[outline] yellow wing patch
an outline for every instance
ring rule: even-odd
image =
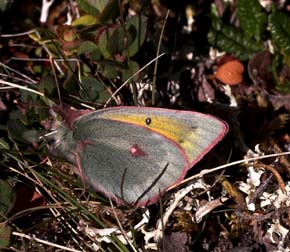
[[[116,113],[112,114],[103,114],[102,118],[113,120],[121,122],[130,123],[147,128],[166,137],[175,142],[183,148],[190,162],[194,160],[199,153],[198,148],[196,148],[196,144],[200,139],[200,129],[194,127],[190,125],[184,123],[184,121],[179,121],[171,117],[167,117],[152,115],[141,115],[136,114],[134,115],[129,114],[123,115],[119,115]]]

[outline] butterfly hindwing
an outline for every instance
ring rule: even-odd
[[[81,169],[86,180],[95,188],[116,199],[118,198],[126,202],[133,203],[138,200],[145,202],[158,198],[159,194],[178,180],[183,178],[189,167],[189,163],[183,150],[172,141],[159,134],[142,127],[112,120],[106,119],[91,119],[84,124],[80,121],[75,122],[74,139],[78,144],[76,153],[79,157]]]

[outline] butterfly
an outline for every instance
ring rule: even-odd
[[[54,136],[55,143],[53,152],[77,166],[84,181],[96,190],[101,192],[119,204],[128,204],[140,206],[155,203],[167,188],[180,181],[184,178],[188,170],[208,152],[224,137],[228,130],[227,123],[213,116],[196,112],[146,107],[114,107],[90,112],[85,112],[78,116],[59,124],[57,132]]]

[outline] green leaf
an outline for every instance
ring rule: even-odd
[[[255,40],[260,41],[262,40],[262,36],[266,28],[268,20],[267,19],[267,15],[266,13],[260,4],[258,0],[239,0],[238,3],[238,16],[240,23],[240,25],[246,36],[255,38]]]
[[[131,57],[133,56],[138,52],[145,39],[146,32],[148,19],[145,16],[141,15],[135,15],[126,23],[126,27],[128,35],[128,37],[129,39],[131,35],[134,39],[129,45],[128,49],[129,51],[129,55],[127,55]],[[127,53],[126,51],[125,49],[125,53]]]
[[[79,48],[78,53],[80,55],[84,54],[89,58],[93,60],[99,60],[101,58],[101,54],[99,49],[97,45],[94,43],[90,41],[86,41],[82,43]]]
[[[95,0],[77,0],[78,5],[82,10],[88,14],[96,16],[98,16],[100,12],[98,8],[99,4],[98,2],[100,2],[101,5],[103,1]]]
[[[11,210],[14,205],[16,196],[12,186],[6,181],[4,180],[0,180],[0,216],[7,216]],[[0,217],[0,221],[4,221],[4,218]]]
[[[0,138],[0,149],[1,149],[9,150],[10,149],[9,145],[5,139],[6,138]]]
[[[120,13],[119,14],[119,9],[118,0],[77,0],[77,2],[80,8],[88,14],[95,16],[97,16],[99,20],[101,23],[105,23],[117,17]]]
[[[0,11],[4,12],[8,9],[9,9],[10,6],[11,8],[11,1],[9,0],[1,0],[0,3]]]
[[[100,16],[99,19],[101,23],[105,23],[115,18],[120,15],[118,0],[111,0],[109,1],[108,1],[105,7],[104,7]]]
[[[0,221],[1,219],[0,228],[0,248],[2,248],[7,247],[10,243],[11,234],[11,230],[9,226],[7,224],[6,219],[5,217],[9,214],[15,203],[16,197],[15,191],[14,190],[12,186],[5,180],[0,180]]]
[[[72,22],[72,26],[90,26],[96,24],[97,24],[97,18],[95,16],[91,15],[84,15],[80,17]]]
[[[8,154],[7,156],[5,151],[8,150],[10,150],[10,147],[5,138],[0,138],[0,153],[1,151],[0,165],[6,162],[10,159],[10,157]]]
[[[112,65],[106,64],[105,64],[101,67],[103,67],[102,74],[108,78],[109,79],[113,79],[117,77],[118,75],[118,71],[116,67]]]
[[[145,16],[135,15],[126,23],[125,27],[126,31],[122,25],[114,26],[103,27],[98,31],[100,35],[97,37],[98,44],[97,44],[101,52],[105,59],[113,59],[113,56],[117,53],[122,53],[130,57],[134,56],[139,50],[145,39],[146,30],[147,26],[147,19]]]
[[[51,31],[51,30],[44,28],[39,28],[35,29],[35,32],[28,34],[29,37],[39,43],[41,43],[40,44],[57,38],[56,34]]]
[[[241,60],[247,60],[256,52],[263,50],[263,44],[257,42],[252,39],[248,38],[242,30],[238,28],[224,24],[217,18],[213,17],[212,20],[212,26],[208,34],[208,39],[211,44],[221,50],[231,54],[235,56]]]
[[[90,76],[86,76],[88,77],[82,77],[82,89],[80,90],[80,94],[81,98],[82,98],[89,101],[96,101],[102,103],[106,101],[110,96],[110,94],[107,90],[105,85],[100,81]]]
[[[51,93],[55,90],[56,86],[55,80],[53,76],[43,76],[40,81],[39,86],[39,90],[44,93],[53,94]]]
[[[2,222],[4,223],[0,223],[0,248],[8,248],[7,247],[9,246],[11,238],[11,230],[9,226],[8,227],[7,222]],[[5,250],[6,252],[7,250],[5,249]],[[0,250],[3,251],[4,251],[4,250]]]
[[[282,52],[289,56],[290,56],[290,18],[284,14],[274,9],[269,17],[269,24],[270,30],[273,40],[278,47],[282,50]]]
[[[15,140],[22,143],[27,144],[38,141],[39,137],[38,132],[35,130],[30,130],[23,124],[21,120],[17,119],[10,119],[7,123],[7,128],[9,135],[10,139]]]
[[[276,88],[280,93],[286,94],[290,94],[290,82],[286,82],[282,85],[277,85]]]
[[[133,38],[132,34],[128,32],[130,31],[124,31],[123,27],[121,26],[118,27],[118,28],[114,30],[110,38],[107,43],[107,48],[110,53],[110,55],[121,54],[124,52],[126,52],[127,46],[128,46],[133,43],[135,36],[136,38],[136,32]],[[126,44],[125,42],[126,40]]]
[[[122,70],[122,81],[124,82],[128,80],[131,76],[139,70],[139,66],[137,62],[133,61],[131,61],[130,64],[130,69],[126,69]],[[138,75],[133,79],[137,80],[138,76],[139,77]]]
[[[108,27],[104,28],[104,27],[98,31],[100,35],[99,36],[97,40],[98,44],[97,44],[99,49],[101,53],[105,59],[111,59],[112,57],[112,55],[108,47],[108,42],[109,42],[114,31],[117,27]]]

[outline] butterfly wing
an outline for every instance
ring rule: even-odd
[[[144,107],[116,107],[112,108],[99,110],[90,114],[90,117],[109,119],[141,126],[162,135],[180,145],[186,154],[191,166],[198,162],[206,153],[224,137],[228,130],[227,124],[221,120],[213,116],[196,112],[165,109]]]
[[[184,177],[188,169],[205,155],[227,132],[227,125],[222,121],[214,117],[194,112],[170,110],[155,108],[123,107],[108,108],[86,114],[74,121],[72,129],[63,127],[59,129],[57,152],[77,165],[82,172],[85,180],[96,189],[104,193],[111,198],[120,203],[124,201],[132,204],[138,201],[138,205],[142,205],[155,202],[163,191]]]
[[[75,158],[75,164],[79,166],[85,179],[96,189],[104,193],[111,198],[118,202],[124,201],[132,204],[139,200],[139,205],[156,201],[164,190],[185,176],[184,172],[188,169],[189,163],[182,149],[172,141],[159,134],[142,127],[134,125],[107,119],[93,119],[91,118],[85,121],[77,120],[74,125],[73,136]],[[66,138],[62,142],[71,142]]]

